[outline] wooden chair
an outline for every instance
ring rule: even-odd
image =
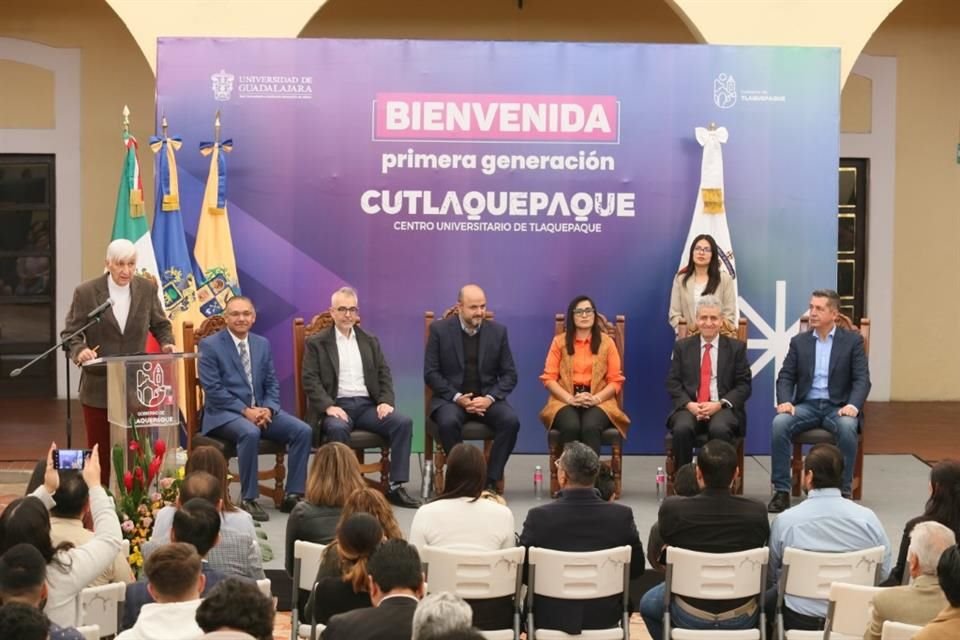
[[[236,444],[228,440],[200,433],[200,419],[203,403],[203,390],[199,381],[196,359],[184,359],[184,375],[186,394],[185,407],[187,430],[187,446],[188,452],[197,446],[212,446],[220,450],[226,460],[237,456]],[[260,495],[271,496],[277,509],[281,506],[284,496],[284,485],[285,475],[284,456],[286,452],[285,444],[261,438],[258,447],[258,455],[275,455],[275,466],[271,469],[258,471],[258,480],[273,480],[273,486],[257,483]],[[226,324],[223,316],[215,316],[205,319],[200,327],[195,329],[191,321],[183,322],[183,350],[187,353],[196,352],[199,342],[225,328]],[[240,482],[239,472],[233,476],[232,482]]]
[[[803,446],[824,443],[836,444],[836,440],[830,432],[821,428],[817,428],[800,433],[792,439],[793,445],[793,450],[791,462],[792,472],[792,496],[800,496],[803,465]],[[852,496],[854,500],[860,500],[862,496],[864,444],[864,426],[863,408],[861,408],[860,428],[858,434],[858,440],[852,484]],[[870,332],[871,325],[869,318],[862,318],[859,328],[853,324],[850,318],[843,314],[840,314],[835,325],[846,330],[859,331],[863,339],[865,354],[869,360]],[[800,333],[809,331],[809,317],[805,315],[800,319]]]
[[[390,442],[373,432],[352,429],[348,445],[355,452],[362,474],[379,473],[380,477],[379,482],[367,481],[385,493],[389,489],[390,451]],[[295,404],[300,419],[305,419],[307,398],[303,390],[302,377],[302,365],[306,339],[333,325],[333,318],[328,310],[314,316],[309,324],[305,324],[303,318],[298,317],[293,320],[293,352]],[[365,449],[379,449],[380,456],[378,461],[370,463],[365,462]],[[323,435],[318,425],[310,425],[313,430],[315,447],[321,446]]]
[[[432,389],[425,383],[424,394],[425,441],[424,447],[425,459],[434,463],[434,487],[437,494],[442,493],[444,485],[444,471],[447,452],[444,451],[439,437],[439,428],[431,418],[430,406],[432,398]],[[484,444],[484,456],[488,465],[490,457],[495,431],[482,422],[467,419],[462,428],[462,437],[463,441],[482,440]],[[426,346],[429,339],[430,326],[436,317],[433,311],[425,311],[424,344]],[[446,319],[459,312],[459,305],[454,305],[444,312],[440,319]],[[504,479],[497,482],[498,493],[502,494],[504,489]],[[494,313],[488,310],[485,314],[485,320],[494,320]]]
[[[618,500],[621,494],[622,482],[622,455],[623,439],[619,431],[612,426],[603,431],[601,435],[603,445],[609,445],[611,449],[611,458],[609,463],[614,476],[615,488],[614,495]],[[614,341],[622,362],[626,362],[625,351],[625,316],[617,315],[614,323],[610,322],[605,315],[598,313],[596,317],[602,330]],[[547,427],[551,495],[555,495],[560,490],[556,462],[563,453],[563,448],[560,443],[560,436],[558,431],[550,429],[550,425],[544,425]],[[563,333],[565,329],[565,315],[559,312],[555,317],[555,336]],[[622,411],[623,405],[623,389],[617,396],[617,401]]]
[[[672,443],[672,433],[668,429],[665,438],[665,445],[666,455],[665,470],[667,482],[666,495],[674,495],[674,481],[677,469]],[[732,491],[735,495],[742,495],[744,484],[744,448],[746,428],[746,422],[741,427],[741,432],[733,443],[737,451],[738,465],[739,474]],[[746,343],[748,338],[748,326],[746,318],[740,318],[736,335],[730,336]],[[678,327],[677,340],[688,337],[687,325],[685,319],[681,319]],[[708,437],[707,433],[697,434],[695,445],[698,449],[707,443]]]

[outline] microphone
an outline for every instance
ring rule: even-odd
[[[10,378],[14,378],[19,376],[22,372],[24,368],[18,368],[13,370],[10,374]]]
[[[114,301],[108,298],[105,302],[101,304],[87,314],[87,318],[90,319],[100,316],[103,313],[110,307],[114,305]]]

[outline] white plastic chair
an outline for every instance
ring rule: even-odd
[[[565,552],[533,547],[528,548],[527,639],[557,640],[577,637],[594,640],[629,640],[629,590],[631,546],[622,546],[615,548],[590,552]],[[585,630],[578,636],[571,636],[561,631],[537,627],[534,606],[534,595],[571,600],[590,599],[618,595],[622,595],[622,614],[620,625],[609,629]]]
[[[914,635],[920,631],[923,627],[888,620],[883,623],[882,630],[881,640],[913,640]]]
[[[521,547],[490,551],[471,551],[425,546],[419,550],[425,573],[428,593],[448,591],[466,600],[476,600],[512,596],[514,600],[513,628],[481,631],[487,640],[515,640],[519,638],[520,628],[520,592],[522,581],[522,568],[525,550]]]
[[[81,591],[77,600],[77,626],[97,625],[102,636],[112,636],[119,633],[122,612],[122,608],[119,603],[125,601],[126,584],[121,582],[86,588]]]
[[[871,620],[871,605],[873,598],[882,588],[878,587],[850,584],[842,582],[833,582],[830,588],[828,611],[826,618],[824,640],[861,640]]]
[[[821,640],[826,632],[791,630],[784,633],[783,622],[783,608],[785,595],[814,599],[829,600],[832,582],[841,582],[854,585],[874,586],[879,583],[885,549],[882,545],[864,550],[848,552],[816,552],[787,547],[784,551],[782,572],[779,580],[776,617],[776,631],[778,640]]]
[[[737,552],[716,554],[700,552],[674,547],[666,547],[664,637],[676,640],[695,640],[713,638],[723,638],[727,640],[758,640],[766,638],[766,621],[763,605],[763,594],[765,589],[769,549],[758,548]],[[757,597],[760,611],[758,628],[739,630],[693,630],[676,628],[671,631],[670,622],[671,595],[710,600],[722,600]]]
[[[100,631],[99,626],[94,624],[95,625],[88,625],[80,627],[76,627],[76,629],[85,640],[100,640]]]
[[[293,579],[292,583],[291,640],[295,640],[299,637],[307,637],[311,640],[315,640],[317,631],[317,623],[301,625],[299,621],[298,600],[298,589],[312,590],[320,564],[325,545],[299,540],[295,540],[294,547]],[[308,628],[310,633],[305,633]]]

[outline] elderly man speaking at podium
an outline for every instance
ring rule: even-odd
[[[98,314],[102,314],[101,320],[67,343],[71,358],[78,366],[102,356],[116,356],[143,352],[149,330],[167,353],[175,351],[171,325],[160,303],[156,284],[151,279],[136,277],[137,253],[135,245],[127,239],[117,239],[108,244],[105,263],[107,272],[76,287],[60,338],[65,338],[82,327]],[[98,443],[102,484],[108,487],[110,475],[110,431],[107,416],[107,401],[106,366],[83,367],[80,382],[80,398],[83,409],[88,449]]]

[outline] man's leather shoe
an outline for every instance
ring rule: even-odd
[[[397,488],[390,490],[386,493],[386,497],[389,503],[402,508],[418,508],[422,503],[418,500],[411,497],[402,486],[397,487]]]
[[[777,490],[768,505],[768,513],[779,513],[791,507],[791,499],[788,492],[778,491]]]
[[[289,493],[285,495],[280,507],[280,511],[284,513],[290,513],[296,505],[296,504],[304,499],[302,494]]]
[[[256,500],[246,500],[241,502],[240,508],[250,514],[254,521],[261,522],[265,522],[269,520],[269,516],[262,508]]]

